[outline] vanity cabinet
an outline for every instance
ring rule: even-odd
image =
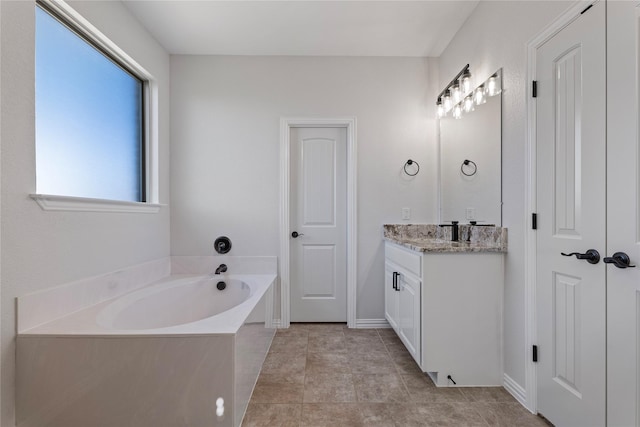
[[[428,373],[438,386],[453,386],[449,376],[460,386],[497,386],[503,384],[502,348],[503,254],[498,252],[425,252],[409,249],[401,245],[387,241],[385,245],[385,317],[423,371]]]
[[[392,262],[385,262],[385,316],[404,344],[417,363],[420,363],[420,304],[421,284],[420,279],[401,266]]]

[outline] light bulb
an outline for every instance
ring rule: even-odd
[[[447,91],[447,94],[443,97],[443,101],[444,111],[446,113],[450,111],[453,105],[451,97]]]
[[[456,119],[460,119],[462,116],[462,108],[460,104],[456,104],[453,108],[453,112],[452,114],[455,120]]]
[[[490,96],[494,96],[500,93],[501,91],[498,83],[498,79],[496,75],[492,75],[488,80],[487,85],[487,94]]]
[[[483,85],[480,86],[474,90],[474,95],[473,93],[474,101],[475,105],[480,105],[486,103],[485,90]]]
[[[462,97],[462,93],[460,89],[459,83],[455,83],[451,88],[451,94],[454,105],[461,101]]]
[[[444,107],[442,103],[441,99],[438,99],[436,106],[437,110],[437,114],[438,118],[442,118],[445,114]]]
[[[465,113],[468,113],[474,110],[474,104],[473,99],[471,95],[468,96],[464,98],[463,109]]]
[[[462,91],[463,95],[468,93],[471,89],[471,73],[467,70],[462,77],[461,80]]]

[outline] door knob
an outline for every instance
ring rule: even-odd
[[[602,261],[609,264],[613,264],[619,268],[623,268],[635,267],[635,265],[630,265],[630,258],[626,253],[622,252],[617,252],[611,257],[605,257]]]
[[[570,257],[575,255],[577,259],[585,260],[592,264],[597,264],[600,259],[600,255],[598,251],[594,249],[589,249],[583,254],[577,252],[569,253],[570,254],[561,253],[561,255]],[[606,259],[605,257],[605,262],[607,262]]]
[[[305,234],[302,233],[298,233],[297,231],[295,231],[291,233],[291,236],[294,238],[296,238]]]

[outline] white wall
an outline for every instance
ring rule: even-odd
[[[436,69],[431,59],[414,58],[171,56],[171,178],[172,192],[171,227],[172,255],[209,255],[213,253],[213,240],[220,235],[228,235],[233,243],[232,255],[279,255],[279,117],[357,117],[358,169],[358,277],[357,318],[384,319],[382,223],[401,223],[401,207],[411,207],[412,222],[434,222],[437,217],[436,194],[436,150],[433,107],[434,89],[428,84]],[[421,163],[420,173],[411,180],[403,174],[402,167],[409,157]]]
[[[77,212],[44,212],[27,194],[35,192],[34,51],[35,1],[3,1],[1,21],[1,77],[2,95],[0,107],[2,152],[1,165],[1,288],[2,426],[14,426],[15,324],[15,297],[84,277],[92,276],[169,255],[169,208],[163,208],[160,214],[87,213]],[[159,84],[160,202],[169,203],[169,139],[169,56],[143,29],[120,2],[104,1],[71,2],[74,8],[154,75]]]
[[[504,334],[505,342],[504,363],[505,373],[523,387],[525,386],[525,348],[524,335],[525,329],[524,306],[524,235],[529,213],[525,211],[525,176],[526,102],[530,87],[526,80],[526,43],[573,3],[561,1],[482,1],[440,57],[439,64],[440,87],[444,87],[465,64],[469,63],[476,83],[482,82],[498,68],[503,67],[503,139],[502,143],[503,161],[503,225],[509,228],[509,251],[506,258],[505,275],[505,313]]]

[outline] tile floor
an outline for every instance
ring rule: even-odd
[[[508,393],[501,387],[473,388],[438,388],[422,373],[392,329],[349,329],[343,324],[292,324],[289,329],[277,331],[257,382],[243,422],[244,427],[265,426],[381,426],[397,427],[424,426],[469,426],[548,427],[544,420],[528,412]]]

